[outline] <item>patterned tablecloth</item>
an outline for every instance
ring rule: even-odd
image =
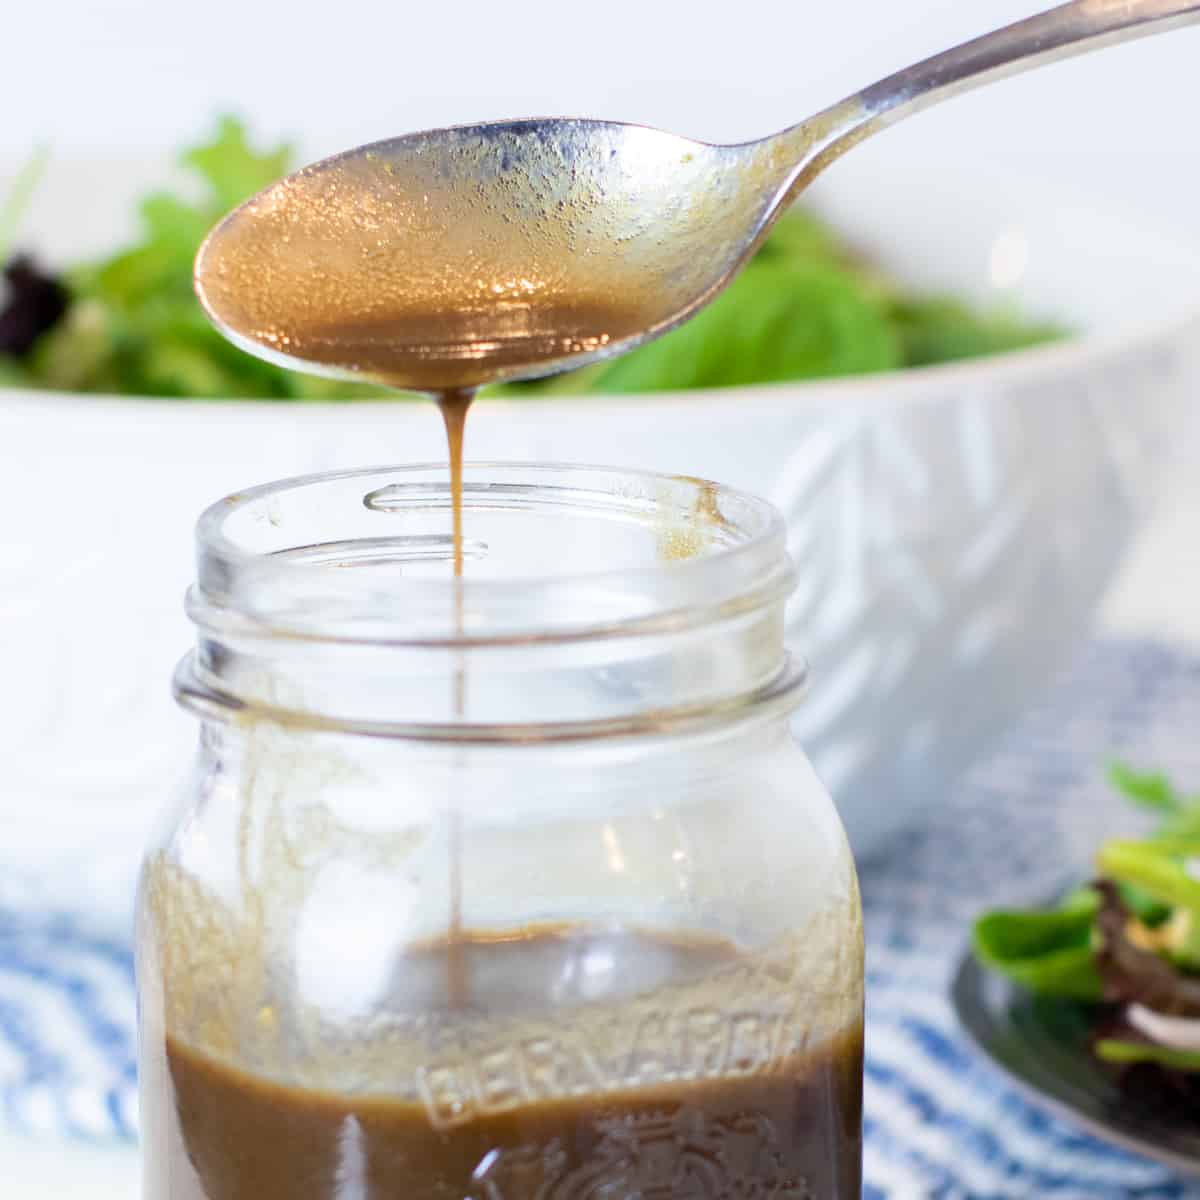
[[[904,1200],[920,1197],[1102,1200],[1200,1197],[1200,1189],[1159,1166],[1108,1146],[1024,1102],[970,1047],[958,1029],[946,995],[949,979],[972,916],[988,904],[1042,895],[1084,864],[1098,837],[1130,823],[1128,811],[1107,792],[1101,766],[1110,754],[1165,768],[1196,788],[1200,782],[1200,662],[1148,643],[1095,643],[1054,691],[941,808],[933,827],[904,836],[884,860],[861,864],[868,937],[865,1197]],[[88,935],[84,918],[0,910],[0,1122],[29,1136],[133,1140],[136,1136],[134,1000],[130,946]]]

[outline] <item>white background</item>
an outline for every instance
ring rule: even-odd
[[[250,0],[5,0],[0,68],[0,158],[11,159],[45,137],[62,156],[92,149],[168,149],[197,134],[217,107],[243,111],[265,136],[292,135],[310,157],[352,144],[439,124],[512,116],[567,113],[634,120],[709,140],[734,140],[769,133],[918,58],[1043,6],[1023,0],[791,0],[741,0],[737,3],[671,0],[513,0],[506,4],[476,0],[338,0],[283,4]],[[1183,30],[994,85],[886,135],[949,154],[982,152],[1017,169],[1085,181],[1107,208],[1147,208],[1175,223],[1195,225],[1200,158],[1194,115],[1200,110],[1200,30]]]

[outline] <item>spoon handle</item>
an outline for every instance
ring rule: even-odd
[[[816,117],[778,136],[797,143],[796,160],[802,165],[795,184],[804,184],[856,142],[914,113],[985,83],[1063,58],[1200,21],[1200,0],[1074,0],[967,42],[888,76]]]

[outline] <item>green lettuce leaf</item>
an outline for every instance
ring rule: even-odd
[[[1114,1039],[1102,1039],[1095,1042],[1094,1053],[1102,1060],[1113,1064],[1128,1065],[1143,1063],[1150,1063],[1186,1073],[1200,1073],[1200,1052],[1181,1050],[1152,1044]]]
[[[1102,983],[1093,959],[1092,929],[1100,898],[1090,889],[1085,888],[1069,895],[1059,908],[1047,910],[995,910],[981,917],[975,924],[973,938],[975,953],[981,962],[1036,993],[1098,1002],[1102,994]]]

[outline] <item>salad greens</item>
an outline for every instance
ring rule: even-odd
[[[1151,1063],[1184,1073],[1200,1073],[1200,1052],[1172,1049],[1147,1043],[1128,1042],[1117,1039],[1099,1039],[1094,1046],[1097,1057],[1111,1063],[1124,1065],[1142,1063]]]
[[[197,200],[164,190],[145,195],[139,207],[140,235],[137,241],[103,260],[77,264],[60,277],[70,299],[64,314],[23,351],[0,341],[0,384],[92,392],[206,398],[307,399],[379,394],[379,390],[313,378],[265,364],[232,346],[211,326],[197,302],[192,287],[192,267],[197,248],[210,228],[232,207],[290,170],[294,154],[286,144],[261,152],[252,147],[240,122],[222,117],[213,140],[186,150],[180,160],[200,186]],[[11,288],[10,308],[26,299],[22,291]]]
[[[974,951],[981,962],[1036,994],[1067,998],[1092,1005],[1103,1032],[1092,1047],[1099,1059],[1116,1065],[1150,1064],[1176,1073],[1200,1074],[1200,796],[1184,796],[1162,774],[1138,772],[1119,762],[1110,768],[1110,782],[1135,805],[1158,815],[1158,826],[1144,839],[1109,838],[1096,853],[1097,878],[1047,910],[995,910],[979,918],[974,927]]]
[[[264,363],[233,347],[211,327],[192,294],[192,263],[206,232],[230,209],[295,166],[290,145],[256,150],[239,120],[221,117],[214,138],[184,151],[180,161],[201,187],[198,200],[168,190],[151,193],[141,201],[139,239],[103,260],[79,264],[53,278],[21,259],[43,290],[52,283],[67,296],[61,313],[32,301],[34,289],[9,276],[7,294],[0,288],[0,385],[142,395],[290,400],[380,397],[390,394],[380,388],[314,378]],[[560,394],[674,390],[869,373],[1003,352],[1063,336],[1057,325],[1027,322],[1011,311],[985,312],[949,297],[913,295],[848,249],[829,227],[808,212],[794,211],[780,221],[770,238],[724,294],[679,329],[622,357],[558,377],[504,388],[510,394]],[[0,265],[40,171],[40,157],[22,173],[0,213]],[[5,322],[25,333],[20,340],[5,340]]]
[[[1102,983],[1094,961],[1092,934],[1100,899],[1091,889],[1081,889],[1071,894],[1058,908],[1040,911],[994,911],[979,919],[975,927],[974,942],[976,953],[982,962],[1037,993],[1094,1001],[1102,998]]]

